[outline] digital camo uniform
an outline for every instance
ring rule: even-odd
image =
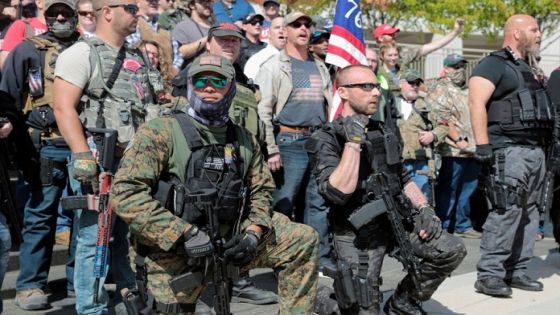
[[[431,103],[424,98],[419,96],[417,100],[413,103],[413,108],[408,118],[400,117],[397,122],[403,144],[402,156],[406,168],[412,171],[413,179],[432,204],[432,192],[429,182],[435,179],[436,167],[436,153],[435,148],[444,141],[449,128],[445,125],[447,118],[438,113]],[[434,136],[434,140],[431,145],[425,146],[419,142],[419,131],[433,131]],[[396,102],[399,113],[402,113],[402,103],[404,100],[400,96]],[[422,115],[425,115],[423,119]]]
[[[405,184],[411,180],[409,173],[403,170],[401,163],[389,165],[385,158],[387,151],[384,145],[384,136],[388,135],[388,129],[381,123],[371,120],[367,126],[366,143],[362,149],[357,189],[352,194],[345,194],[330,185],[329,178],[340,162],[344,147],[345,132],[342,125],[342,116],[327,124],[313,133],[310,144],[306,146],[310,157],[310,163],[317,178],[320,193],[325,197],[330,208],[329,217],[330,227],[334,238],[333,243],[337,259],[351,264],[353,277],[366,277],[372,291],[371,305],[365,307],[354,302],[346,311],[350,314],[379,314],[382,297],[380,293],[380,273],[385,253],[389,253],[396,246],[391,227],[386,215],[381,215],[357,231],[353,228],[348,220],[351,213],[375,198],[381,197],[366,192],[366,179],[373,175],[382,174],[388,187],[384,187],[395,201],[404,197],[402,190]],[[420,259],[420,275],[416,278],[421,290],[416,289],[412,274],[407,274],[395,290],[394,299],[403,299],[412,300],[415,304],[429,299],[439,286],[461,262],[467,253],[461,240],[445,232],[429,241],[420,240],[419,236],[409,226],[406,230],[411,243],[413,254]],[[360,275],[366,263],[367,275]],[[371,161],[375,161],[376,169],[371,170]],[[367,261],[359,259],[365,251]],[[388,211],[399,211],[393,208]]]
[[[195,303],[203,288],[197,288],[191,291],[174,295],[167,282],[172,278],[188,271],[199,269],[188,265],[189,260],[182,248],[182,235],[187,228],[187,223],[162,206],[151,196],[152,188],[157,185],[160,174],[166,172],[173,174],[184,181],[187,158],[185,152],[188,148],[179,123],[173,118],[158,118],[142,126],[137,133],[131,145],[125,153],[121,167],[116,175],[111,194],[114,211],[128,223],[132,234],[132,246],[134,250],[144,247],[149,249],[145,262],[147,269],[148,287],[158,302],[167,304],[180,303]],[[276,213],[272,216],[270,204],[274,184],[270,173],[264,162],[258,145],[254,137],[251,137],[251,159],[245,181],[251,193],[248,201],[250,211],[243,216],[241,231],[252,223],[268,228],[268,232],[261,241],[255,260],[244,268],[248,269],[265,266],[273,268],[279,272],[278,292],[281,299],[280,306],[280,314],[311,314],[317,286],[318,250],[318,241],[316,232],[308,226],[292,223],[283,215]],[[221,141],[216,126],[211,129],[194,121],[205,143],[224,142],[222,129]],[[238,133],[247,135],[241,128],[237,128]]]

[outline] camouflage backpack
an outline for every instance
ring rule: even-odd
[[[231,106],[229,110],[229,115],[233,122],[249,131],[253,135],[256,137],[261,147],[264,145],[264,126],[258,115],[257,107],[260,96],[260,91],[257,89],[254,90],[245,84],[237,83],[237,90]]]

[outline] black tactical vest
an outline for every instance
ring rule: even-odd
[[[211,188],[216,189],[218,196],[213,210],[218,212],[219,223],[233,226],[242,213],[241,208],[246,192],[243,180],[243,160],[240,155],[239,144],[236,138],[234,123],[228,122],[226,134],[226,145],[217,144],[205,145],[202,140],[190,116],[181,113],[175,115],[182,129],[191,152],[186,169],[185,182],[181,183],[179,179],[163,176],[160,180],[155,198],[159,200],[165,208],[173,211],[175,215],[190,223],[203,226],[208,222],[203,209],[199,207],[190,195],[202,189]]]
[[[518,86],[516,90],[498,100],[493,100],[489,105],[487,109],[488,113],[488,123],[490,143],[499,147],[505,144],[536,145],[542,145],[544,139],[550,136],[554,117],[554,110],[544,87],[540,82],[536,80],[534,73],[528,64],[520,60],[516,60],[511,52],[506,49],[494,52],[491,55],[499,57],[507,66],[515,72],[518,82]]]

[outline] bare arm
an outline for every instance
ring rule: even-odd
[[[204,37],[200,39],[191,43],[187,43],[182,45],[179,47],[179,51],[182,56],[184,59],[188,59],[194,57],[199,51],[205,47],[207,39],[207,37]]]
[[[410,180],[404,186],[403,191],[405,195],[409,198],[412,204],[415,209],[420,209],[421,205],[422,206],[428,205],[428,202],[426,198],[420,189],[416,184],[414,181]]]
[[[461,33],[464,22],[464,19],[457,19],[454,26],[454,30],[443,37],[439,39],[426,44],[421,47],[420,51],[419,56],[425,56],[432,52],[441,48],[447,45]]]
[[[360,144],[348,142],[345,145],[340,162],[330,176],[329,181],[330,185],[345,194],[352,194],[356,189],[358,181],[358,174],[360,163]]]
[[[54,81],[53,90],[53,108],[58,127],[66,142],[70,147],[71,151],[75,153],[85,152],[90,150],[83,132],[83,128],[77,112],[76,108],[82,95],[82,89],[58,77],[56,77]]]
[[[482,77],[474,76],[469,79],[469,107],[472,126],[476,145],[484,144],[488,144],[489,140],[487,130],[487,118],[486,105],[495,90],[494,84],[490,81]]]

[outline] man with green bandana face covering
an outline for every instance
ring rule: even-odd
[[[233,65],[223,57],[215,55],[202,55],[193,61],[187,72],[189,107],[187,113],[178,113],[171,117],[157,118],[141,126],[124,155],[111,190],[113,210],[129,225],[139,293],[147,307],[166,314],[201,313],[196,302],[209,281],[213,281],[214,263],[212,253],[216,252],[228,263],[228,268],[239,267],[241,271],[262,267],[273,268],[278,274],[279,315],[311,314],[316,294],[318,274],[318,236],[312,227],[292,222],[283,214],[271,211],[271,195],[275,187],[270,171],[264,163],[263,156],[256,138],[243,128],[231,122],[228,111],[236,92],[235,71]],[[219,226],[221,241],[209,242],[209,220],[213,219]],[[190,280],[172,287],[173,279],[180,276]],[[214,306],[218,314],[229,314],[229,310],[219,309],[215,299]],[[235,273],[226,273],[229,281],[235,280]],[[220,288],[222,283],[214,280],[215,285]],[[202,192],[213,191],[214,197]]]
[[[71,152],[59,132],[52,112],[54,67],[58,55],[77,40],[80,34],[76,30],[77,19],[74,0],[47,0],[43,9],[49,30],[41,35],[27,39],[16,47],[8,56],[4,64],[0,89],[14,98],[14,106],[28,116],[27,123],[30,127],[30,135],[40,154],[41,172],[37,181],[26,179],[32,183],[31,196],[25,207],[23,237],[23,243],[20,248],[20,271],[16,285],[17,292],[15,304],[24,310],[35,310],[49,308],[47,297],[42,290],[46,288],[54,240],[58,203],[63,190],[68,182],[66,164]],[[67,269],[68,292],[73,293],[73,267]]]
[[[474,230],[470,218],[470,208],[469,201],[470,197],[478,185],[478,175],[481,167],[474,159],[475,146],[468,105],[468,92],[466,88],[466,69],[467,61],[463,56],[456,54],[450,54],[444,60],[443,77],[437,80],[429,89],[427,98],[433,105],[440,117],[447,122],[449,130],[444,142],[439,148],[439,153],[443,156],[435,193],[436,199],[436,212],[442,222],[444,229],[461,237],[472,238],[480,238],[480,233]]]

